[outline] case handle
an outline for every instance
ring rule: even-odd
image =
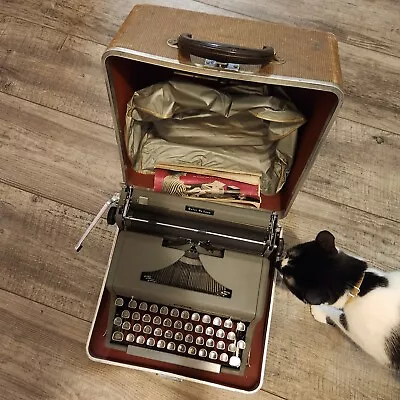
[[[254,65],[264,65],[276,59],[274,47],[264,46],[263,49],[257,49],[215,42],[197,40],[192,38],[192,34],[184,33],[179,36],[177,42],[177,46],[184,56],[188,56],[192,55],[207,59],[211,59],[223,63],[249,64]]]

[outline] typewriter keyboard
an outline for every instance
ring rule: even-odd
[[[230,368],[239,369],[242,363],[243,351],[246,347],[246,331],[249,324],[240,321],[220,317],[215,315],[200,313],[181,308],[162,305],[124,297],[117,297],[115,301],[116,309],[113,321],[113,328],[111,336],[111,342],[130,346],[152,349],[157,351],[209,362]]]

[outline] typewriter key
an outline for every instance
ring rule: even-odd
[[[236,340],[236,336],[234,332],[229,332],[227,335],[227,339],[232,341],[235,340]]]
[[[180,341],[184,340],[183,339],[183,334],[180,332],[176,332],[175,336],[175,340]]]
[[[204,338],[200,336],[196,338],[196,344],[200,346],[204,345]]]
[[[184,344],[180,344],[177,349],[178,351],[178,352],[182,353],[186,352],[186,346]]]
[[[199,314],[195,312],[195,313],[192,314],[191,319],[191,320],[196,322],[199,321],[200,321],[200,316]]]
[[[170,313],[171,316],[174,317],[179,317],[179,310],[175,308],[173,308]]]
[[[141,302],[139,305],[139,309],[143,311],[146,311],[148,308],[148,306],[146,302]]]
[[[145,314],[144,316],[143,314],[142,320],[143,322],[148,323],[151,321],[151,318],[149,314]]]
[[[134,334],[132,333],[128,333],[126,336],[126,341],[129,342],[134,342],[135,338]]]
[[[200,349],[198,354],[199,354],[200,357],[207,357],[207,351],[204,349]]]
[[[213,360],[214,360],[218,359],[218,355],[217,352],[213,351],[212,350],[209,354],[209,358]]]
[[[231,329],[233,325],[233,323],[231,319],[227,319],[226,321],[225,319],[224,326],[226,328]]]
[[[225,336],[225,331],[222,329],[218,329],[216,333],[216,337],[223,339]]]
[[[116,306],[121,307],[124,305],[124,300],[121,298],[116,298],[115,303]]]
[[[245,331],[246,328],[244,323],[240,322],[238,324],[237,322],[236,330],[239,331]]]
[[[148,338],[147,343],[146,341],[147,346],[149,346],[153,347],[155,344],[155,339],[153,338]]]
[[[175,321],[174,326],[175,329],[182,329],[182,322],[180,320],[176,320],[178,321]]]
[[[184,310],[183,312],[182,310],[181,317],[183,319],[189,319],[190,315],[188,311]]]
[[[160,348],[165,348],[166,343],[165,342],[164,340],[159,340],[157,343],[157,347]]]
[[[176,343],[170,342],[169,342],[167,346],[167,349],[171,351],[174,351],[176,347],[175,344]]]
[[[220,358],[219,358],[221,362],[228,362],[229,358],[229,357],[226,353],[222,353],[220,356]]]
[[[121,332],[115,331],[117,332],[114,332],[112,336],[112,340],[117,341],[122,341],[124,337],[123,333]]]
[[[209,336],[213,336],[214,334],[214,329],[212,327],[208,327],[205,332],[207,336],[208,335]]]
[[[155,328],[154,331],[154,335],[157,336],[162,336],[162,329],[160,328]]]
[[[225,350],[225,343],[222,341],[218,341],[217,346],[216,346],[218,350]]]
[[[230,357],[229,361],[229,365],[236,368],[240,367],[241,363],[241,362],[240,358],[236,356],[231,356],[233,357]]]
[[[228,350],[230,352],[234,352],[236,351],[236,347],[235,343],[231,343],[230,345],[229,343]]]
[[[143,344],[145,343],[145,339],[144,336],[139,336],[136,338],[136,342],[139,344]]]
[[[207,339],[206,344],[207,347],[214,347],[214,340],[212,339]]]
[[[133,331],[136,332],[140,332],[141,330],[141,325],[137,323],[133,326]]]
[[[153,313],[157,313],[158,311],[158,306],[156,304],[152,304],[149,309],[149,311]]]
[[[216,326],[221,326],[222,322],[221,318],[219,317],[215,317],[213,321],[213,325]]]
[[[135,320],[140,320],[140,313],[138,312],[134,312],[132,315],[132,319]]]
[[[187,334],[185,337],[185,342],[190,343],[194,342],[193,341],[193,336],[191,334]]]
[[[171,327],[172,326],[172,322],[171,319],[167,318],[163,321],[163,326],[167,327]]]
[[[184,329],[187,331],[192,331],[193,329],[193,325],[189,322],[185,324]]]
[[[151,334],[152,332],[152,327],[150,325],[146,325],[143,329],[143,333],[146,334]]]
[[[211,321],[211,317],[208,315],[204,315],[202,319],[202,322],[206,324],[209,324]]]
[[[168,339],[171,339],[173,336],[173,332],[170,330],[166,330],[164,334],[164,337]]]
[[[164,315],[168,315],[169,310],[168,309],[166,306],[162,306],[160,310],[160,314]]]
[[[245,342],[243,340],[239,340],[237,343],[237,347],[241,350],[244,350],[246,346]]]
[[[199,334],[203,333],[203,326],[201,325],[197,325],[195,328],[195,332]]]
[[[129,318],[130,316],[130,312],[127,310],[123,310],[121,314],[121,317],[124,318]]]
[[[192,346],[192,348],[191,346],[188,350],[188,354],[191,355],[196,355],[197,351],[196,348]]]
[[[130,322],[126,321],[122,324],[122,329],[125,330],[129,330],[131,329],[131,325]]]
[[[113,322],[115,326],[116,325],[117,326],[121,326],[122,322],[122,319],[119,317],[115,317]]]
[[[153,320],[153,323],[156,325],[161,325],[161,317],[157,316],[155,316]]]
[[[135,309],[137,306],[137,302],[134,300],[132,298],[129,302],[128,307],[131,308]]]

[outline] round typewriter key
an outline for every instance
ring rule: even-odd
[[[166,330],[164,334],[164,337],[168,339],[171,339],[173,336],[173,332],[170,330]]]
[[[191,319],[191,320],[196,322],[199,321],[200,321],[200,316],[199,314],[195,312],[195,313],[192,314]]]
[[[192,331],[193,329],[193,325],[189,322],[185,324],[184,329],[187,331]]]
[[[216,346],[218,350],[225,350],[225,343],[222,341],[218,341]]]
[[[230,352],[234,352],[236,351],[236,347],[235,343],[231,343],[230,345],[229,343],[228,350]]]
[[[237,322],[236,330],[239,331],[245,331],[246,328],[244,323],[240,322],[238,324]]]
[[[160,328],[155,328],[154,331],[154,335],[157,336],[162,336],[162,329]]]
[[[230,357],[229,361],[229,365],[236,368],[240,367],[241,363],[241,362],[240,358],[236,356],[231,356],[233,357]]]
[[[214,329],[212,327],[208,327],[205,332],[207,336],[208,335],[209,336],[213,336],[214,334]]]
[[[203,349],[200,349],[198,354],[199,354],[200,357],[207,357],[207,350]]]
[[[231,329],[233,325],[233,323],[231,319],[227,319],[226,321],[225,319],[224,326],[226,328]]]
[[[190,315],[190,313],[188,311],[184,310],[183,312],[182,310],[181,317],[183,319],[189,319]]]
[[[137,306],[137,302],[134,300],[132,298],[129,302],[128,307],[131,308],[135,309]]]
[[[209,324],[211,321],[211,317],[208,315],[204,315],[202,319],[202,322],[206,324]]]
[[[152,304],[149,309],[149,311],[153,313],[157,313],[158,311],[158,306],[156,304]]]
[[[221,326],[222,322],[221,318],[219,317],[215,317],[213,320],[213,325],[216,326]]]
[[[130,322],[126,321],[122,324],[122,329],[125,330],[129,330],[131,329],[131,325]]]
[[[195,347],[191,346],[190,348],[189,346],[188,353],[190,355],[196,355],[197,351]]]
[[[167,318],[163,321],[163,326],[167,327],[171,327],[172,326],[172,322],[171,319]]]
[[[159,340],[157,343],[157,347],[160,348],[165,348],[166,344],[164,340]]]
[[[225,336],[225,331],[222,329],[218,329],[216,333],[216,337],[223,339]]]
[[[141,302],[139,305],[139,309],[143,311],[146,311],[148,307],[147,303],[145,302]]]
[[[160,310],[160,314],[164,315],[168,315],[169,310],[168,309],[166,306],[162,306]]]
[[[227,339],[230,340],[236,340],[236,336],[234,332],[229,332],[227,335]]]
[[[119,307],[122,307],[124,304],[124,300],[121,298],[117,298],[115,301],[115,305]]]
[[[124,337],[123,333],[121,332],[115,331],[117,332],[114,332],[112,336],[112,340],[117,341],[122,341]]]
[[[186,352],[186,346],[184,344],[180,344],[177,349],[178,351],[178,352],[182,353]]]
[[[153,347],[155,344],[155,339],[153,338],[148,338],[147,343],[146,341],[147,346],[149,346]]]
[[[152,327],[150,325],[146,325],[143,329],[143,333],[146,334],[151,334],[152,332]]]
[[[137,325],[136,323],[133,327],[133,331],[136,332],[140,332],[141,330],[141,325],[137,323]]]
[[[206,344],[207,347],[214,347],[214,340],[212,339],[207,339]]]
[[[149,314],[145,314],[144,316],[143,314],[142,320],[143,322],[148,323],[151,321],[151,318]]]
[[[121,326],[122,324],[122,319],[120,317],[116,317],[113,322],[115,326],[116,325],[117,326]]]
[[[209,358],[213,360],[214,360],[218,359],[218,355],[216,351],[211,351],[209,354]]]
[[[204,345],[204,338],[200,336],[196,338],[196,344],[200,346]]]
[[[153,323],[156,325],[161,325],[161,317],[157,316],[155,316],[153,320]]]
[[[176,347],[175,344],[176,343],[170,342],[169,342],[167,346],[167,349],[171,351],[174,351]]]
[[[183,339],[183,334],[180,332],[176,332],[175,336],[175,340],[180,341],[184,340]]]
[[[229,357],[226,353],[222,353],[220,356],[220,358],[219,358],[221,362],[228,362],[229,358]]]
[[[239,340],[237,343],[237,347],[241,350],[244,350],[246,346],[245,342],[243,340]]]
[[[179,310],[175,308],[173,308],[170,313],[171,316],[174,317],[179,317]]]
[[[130,312],[127,310],[123,310],[121,314],[121,317],[124,318],[129,318],[130,316]]]
[[[140,320],[140,313],[138,312],[134,312],[132,315],[132,319],[135,320]]]
[[[143,344],[145,343],[145,339],[144,336],[139,336],[136,338],[136,342],[139,344]]]
[[[185,337],[185,342],[190,343],[194,342],[193,341],[193,336],[191,334],[187,334]]]
[[[132,333],[130,333],[126,335],[126,341],[129,342],[134,342],[135,338],[134,334]]]
[[[201,325],[197,325],[195,328],[195,332],[199,334],[203,333],[203,326]]]
[[[176,320],[178,321],[175,321],[174,326],[175,329],[182,329],[182,322],[180,320]]]

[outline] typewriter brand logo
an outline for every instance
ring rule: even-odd
[[[210,215],[214,215],[214,210],[207,209],[196,207],[186,205],[185,207],[185,211],[187,211],[201,214]]]

